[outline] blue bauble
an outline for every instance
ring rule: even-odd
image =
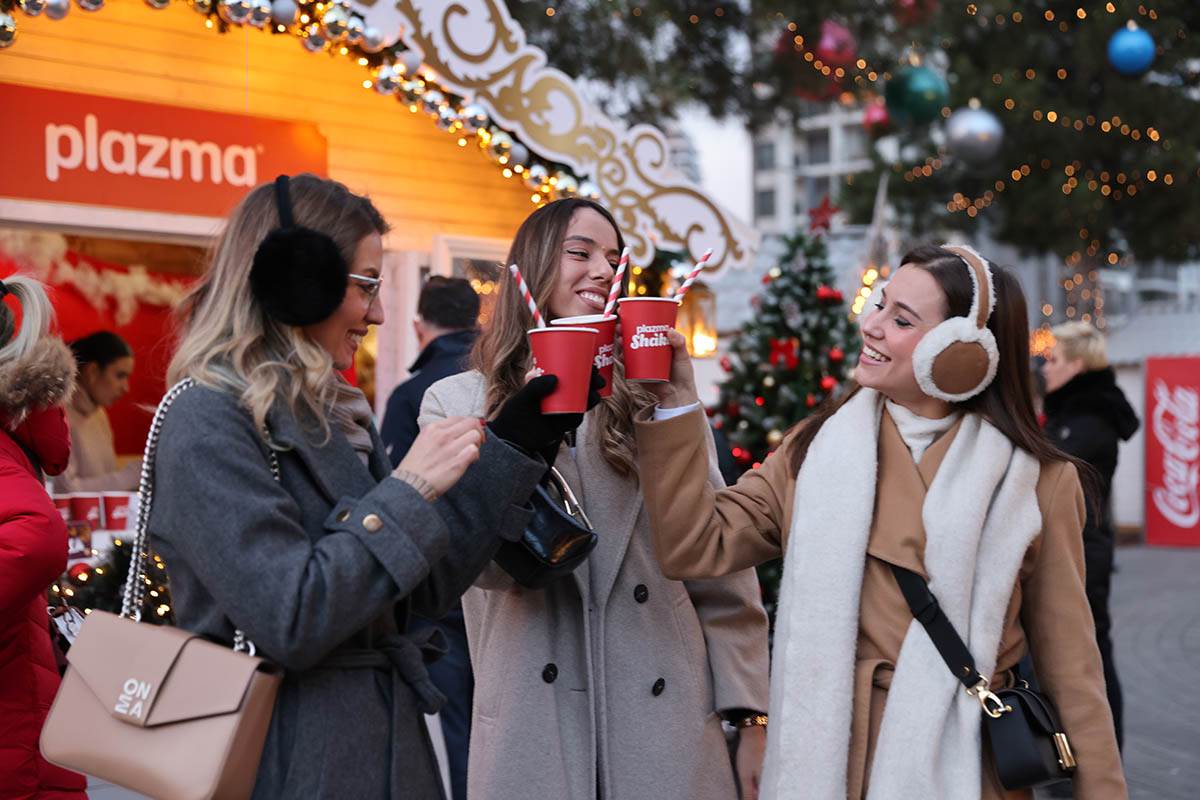
[[[1153,62],[1156,52],[1154,40],[1149,33],[1130,22],[1127,26],[1115,32],[1110,39],[1108,45],[1108,59],[1113,68],[1125,76],[1136,76],[1145,72]]]
[[[943,108],[948,103],[949,91],[947,82],[938,72],[924,66],[902,68],[885,87],[885,100],[887,109],[894,119],[902,123],[925,124],[939,117]]]

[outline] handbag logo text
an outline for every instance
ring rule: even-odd
[[[125,681],[114,710],[117,713],[140,719],[143,717],[144,701],[148,700],[152,687],[151,683],[130,678]]]

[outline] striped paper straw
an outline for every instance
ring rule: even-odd
[[[535,323],[537,328],[543,328],[547,327],[545,322],[519,269],[515,263],[509,266],[509,270],[516,281],[520,292],[521,292]]]
[[[604,317],[612,317],[618,296],[620,293],[630,254],[630,249],[627,245],[623,250],[620,257],[616,272],[614,276],[610,291],[604,312]]]
[[[674,295],[676,302],[681,303],[685,295],[702,271],[706,263],[712,255],[712,249],[708,249],[703,254]]]

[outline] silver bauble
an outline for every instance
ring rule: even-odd
[[[272,10],[270,0],[251,0],[252,6],[252,11],[249,20],[249,24],[257,28],[263,28],[272,19]]]
[[[542,164],[536,163],[525,170],[524,177],[524,181],[528,188],[535,190],[539,190],[549,180],[549,170]]]
[[[379,51],[384,47],[385,41],[384,35],[379,29],[372,26],[367,26],[364,31],[361,46],[363,50],[369,53],[375,53]]]
[[[402,102],[410,105],[419,103],[425,91],[426,85],[424,81],[419,79],[414,79],[400,82],[398,97]]]
[[[422,64],[422,59],[419,53],[412,49],[406,50],[399,54],[398,62],[402,67],[406,75],[412,76],[417,74]]]
[[[426,113],[433,117],[437,117],[442,106],[446,104],[446,99],[444,95],[441,91],[435,89],[426,91],[422,96],[421,103]]]
[[[100,10],[104,5],[104,0],[77,0],[77,4],[83,11],[92,12]]]
[[[395,93],[399,87],[401,80],[401,76],[394,66],[385,64],[375,72],[373,84],[375,90],[382,95],[391,95]]]
[[[945,124],[946,146],[949,153],[972,166],[982,166],[991,162],[999,152],[1003,141],[1004,131],[1000,120],[989,111],[976,107],[960,108],[952,113]]]
[[[145,0],[146,5],[156,10],[162,10],[166,8],[170,5],[170,0]]]
[[[459,113],[451,106],[447,104],[440,107],[435,118],[435,123],[438,128],[444,131],[451,131],[460,118]]]
[[[46,6],[46,0],[18,0],[18,5],[24,14],[28,16],[33,17],[40,15]]]
[[[462,128],[465,133],[472,134],[488,125],[489,120],[486,110],[480,105],[471,103],[464,106],[461,111],[460,115],[463,126]]]
[[[17,33],[16,23],[13,17],[9,14],[0,12],[0,49],[4,49],[9,47],[14,43]]]
[[[221,19],[230,24],[240,25],[246,23],[249,19],[253,11],[253,7],[250,0],[220,0],[218,10]]]
[[[305,35],[302,41],[304,48],[310,52],[320,52],[327,46],[328,41],[324,32],[320,25],[313,23],[305,28]]]
[[[287,27],[292,25],[297,22],[299,15],[299,10],[297,4],[292,0],[274,0],[271,4],[271,16],[274,23]]]
[[[365,28],[365,24],[361,18],[356,16],[351,16],[347,24],[346,41],[350,44],[359,44],[363,39]]]
[[[194,11],[202,15],[207,16],[212,11],[214,4],[214,0],[192,0],[191,4]]]
[[[571,175],[562,170],[556,173],[555,189],[560,197],[573,197],[578,194],[579,186],[578,181]]]
[[[334,5],[325,11],[321,19],[322,24],[331,41],[340,41],[347,36],[350,14],[341,6]]]
[[[513,139],[506,131],[497,130],[492,132],[488,145],[488,152],[490,157],[499,163],[503,158],[506,162],[513,145]]]
[[[578,189],[578,196],[596,201],[600,200],[600,189],[594,182],[586,180],[579,184]]]
[[[511,166],[527,164],[529,157],[529,149],[519,142],[514,142],[511,147],[508,156],[508,160],[507,164]]]
[[[61,20],[68,14],[70,7],[70,0],[48,0],[45,11],[48,18],[55,20]]]

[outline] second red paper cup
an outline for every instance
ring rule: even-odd
[[[679,305],[673,298],[623,298],[618,300],[618,312],[621,323],[623,355],[626,379],[637,382],[664,382],[669,380],[673,351],[667,334],[674,326]]]
[[[594,327],[558,326],[534,329],[528,332],[535,367],[558,378],[558,384],[555,390],[542,400],[542,413],[581,413],[586,412],[592,362],[597,331]]]
[[[583,326],[597,329],[593,358],[593,364],[606,384],[599,392],[600,397],[609,397],[612,392],[616,317],[606,317],[602,315],[590,315],[555,319],[550,324],[554,326]]]

